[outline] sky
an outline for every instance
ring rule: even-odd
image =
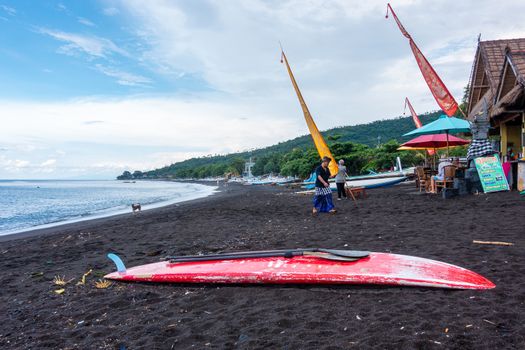
[[[405,96],[409,98],[418,114],[439,109],[423,79],[408,45],[391,18],[385,20],[386,2],[371,0],[203,0],[181,1],[168,0],[16,1],[0,0],[0,179],[110,179],[126,170],[148,170],[192,157],[234,152],[267,146],[308,133],[307,127],[284,66],[280,62],[279,40],[284,48],[304,97],[320,130],[402,116]],[[399,18],[459,102],[470,76],[478,35],[484,40],[525,37],[522,15],[525,11],[525,1],[464,0],[398,0],[391,3]]]

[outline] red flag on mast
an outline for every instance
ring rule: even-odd
[[[410,35],[403,26],[396,15],[390,4],[387,4],[387,11],[386,18],[388,18],[389,9],[392,14],[401,32],[409,41],[410,46],[425,80],[438,104],[448,116],[453,116],[458,109],[458,105],[454,98],[428,61],[417,46]]]
[[[406,109],[407,105],[412,116],[414,122],[416,126],[416,128],[418,128],[422,127],[422,124],[418,116],[414,110],[410,102],[406,96],[405,102],[405,106],[404,108],[406,112]]]
[[[404,115],[405,113],[407,105],[412,116],[414,123],[416,126],[416,128],[421,128],[423,125],[408,99],[408,97],[406,97],[405,100]],[[434,155],[436,151],[429,149],[427,151],[429,155]]]

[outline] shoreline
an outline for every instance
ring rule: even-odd
[[[122,218],[132,215],[140,215],[140,213],[176,206],[210,198],[221,193],[220,187],[216,187],[216,183],[208,182],[204,183],[194,183],[213,188],[206,195],[195,198],[185,199],[181,201],[168,200],[144,205],[141,212],[131,212],[127,209],[120,209],[109,212],[105,214],[93,214],[82,218],[68,219],[61,221],[34,226],[23,229],[5,233],[0,235],[0,242],[4,242],[14,240],[56,233],[66,230],[77,230],[94,225],[100,224],[113,219]],[[180,181],[171,181],[175,183]]]

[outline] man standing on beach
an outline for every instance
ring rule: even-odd
[[[313,214],[317,214],[319,212],[326,212],[335,213],[334,205],[332,199],[332,193],[329,182],[330,172],[328,168],[331,158],[327,157],[323,157],[321,165],[317,167],[316,171],[315,194],[313,202],[314,206],[313,210]]]
[[[345,197],[346,199],[345,184],[347,175],[346,168],[344,164],[344,160],[340,159],[339,162],[338,168],[338,172],[335,178],[337,189],[338,196],[338,200],[341,200],[341,196]]]

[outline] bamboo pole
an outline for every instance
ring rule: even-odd
[[[509,246],[513,246],[514,244],[515,243],[497,241],[485,241],[473,240],[473,243],[487,245],[494,245]]]

